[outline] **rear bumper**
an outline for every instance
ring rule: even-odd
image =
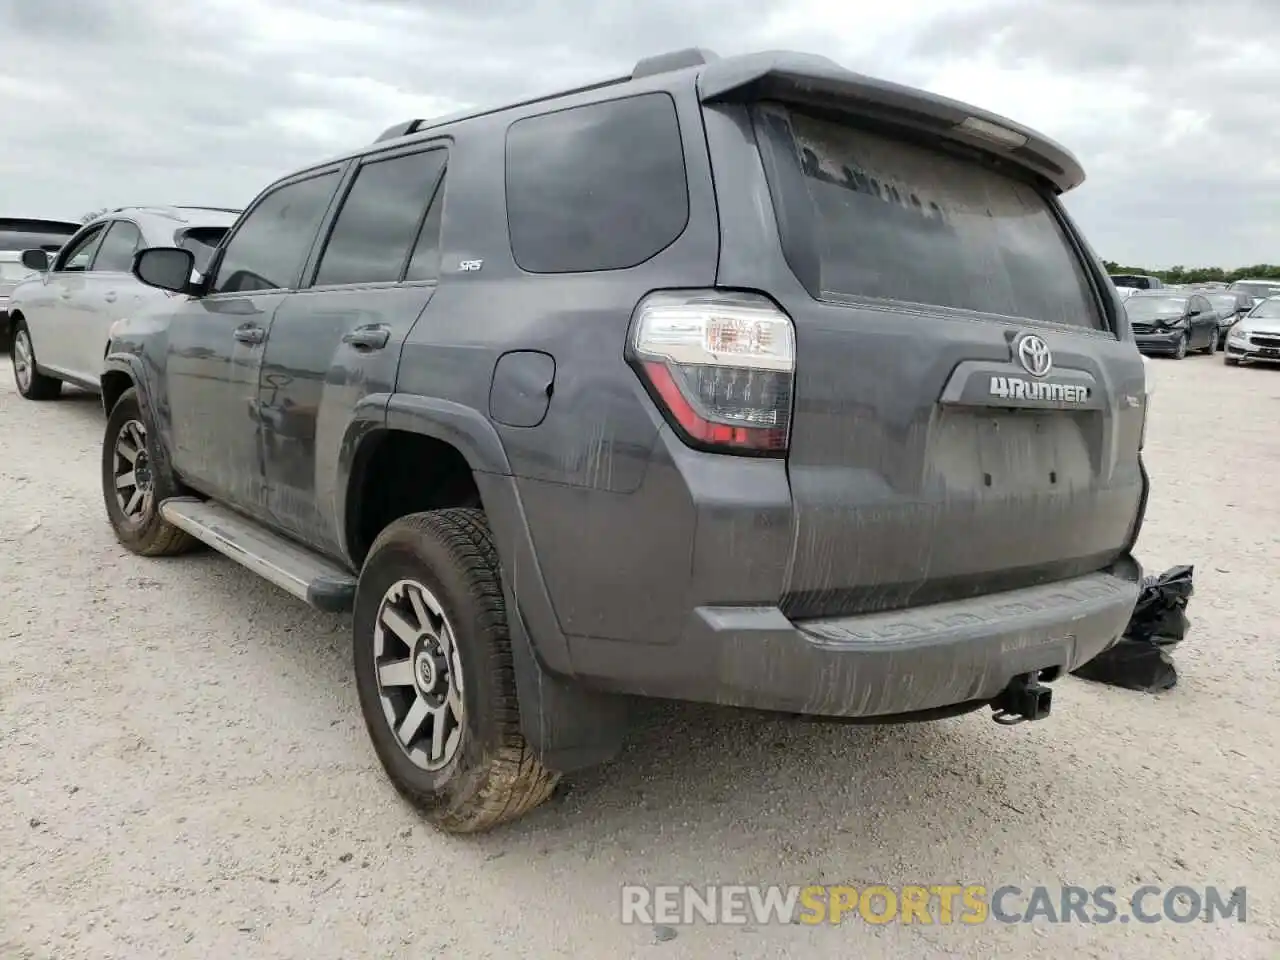
[[[1113,644],[1127,624],[1138,598],[1141,569],[1128,557],[1110,570],[1055,583],[966,600],[856,617],[791,622],[777,607],[700,607],[694,610],[681,640],[673,647],[593,643],[574,652],[580,672],[620,692],[819,716],[853,718],[919,713],[995,698],[1017,675],[1041,671],[1070,672]],[[608,662],[613,682],[598,669]]]

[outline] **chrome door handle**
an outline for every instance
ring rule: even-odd
[[[342,337],[343,342],[356,348],[366,350],[380,349],[386,346],[389,341],[389,331],[386,327],[378,325],[372,325],[355,328],[347,333]]]
[[[265,339],[266,333],[263,328],[253,325],[245,325],[235,329],[234,336],[237,341],[247,344],[261,344]]]

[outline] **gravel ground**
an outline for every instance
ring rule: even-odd
[[[1226,369],[1217,357],[1154,362],[1158,392],[1147,444],[1154,491],[1139,555],[1151,571],[1184,561],[1197,564],[1192,634],[1176,655],[1182,683],[1166,695],[1142,695],[1063,679],[1050,721],[1004,729],[981,714],[931,724],[883,728],[802,724],[700,707],[654,706],[620,760],[571,782],[564,794],[523,822],[473,840],[435,835],[392,792],[367,743],[350,677],[347,619],[316,614],[216,554],[150,562],[117,547],[103,515],[97,472],[103,418],[94,399],[74,395],[46,405],[21,401],[5,373],[0,389],[0,528],[5,596],[0,612],[0,958],[61,958],[652,957],[1153,957],[1280,958],[1276,903],[1280,888],[1280,778],[1272,760],[1280,747],[1276,572],[1280,570],[1279,370]],[[839,926],[683,927],[673,931],[619,924],[619,884],[676,882],[1085,884],[1248,885],[1248,923],[1126,925]]]

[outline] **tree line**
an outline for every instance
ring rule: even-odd
[[[1163,270],[1137,266],[1122,265],[1113,261],[1103,260],[1104,267],[1109,274],[1131,274],[1155,276],[1167,283],[1175,284],[1214,281],[1232,282],[1236,280],[1253,278],[1262,279],[1280,279],[1280,264],[1259,264],[1227,270],[1220,267],[1187,267],[1180,265],[1173,266]]]

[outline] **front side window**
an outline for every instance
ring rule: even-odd
[[[94,259],[92,267],[93,271],[126,272],[131,270],[134,253],[142,245],[142,237],[138,227],[127,221],[120,220],[112,223],[107,231]]]
[[[399,281],[431,201],[434,189],[444,167],[446,152],[435,149],[367,163],[360,168],[338,215],[318,268],[315,285],[328,285]]]
[[[267,195],[251,210],[230,240],[218,269],[211,293],[238,293],[291,288],[296,283],[321,222],[337,187],[338,171],[331,172],[286,184]]]
[[[689,219],[688,185],[679,125],[674,101],[666,93],[653,93],[525,118],[510,126],[506,144],[506,195],[511,248],[518,267],[533,274],[617,270],[637,266],[664,250],[682,234]]]
[[[941,307],[1096,329],[1103,326],[1088,276],[1048,197],[1032,185],[972,160],[864,129],[851,123],[822,119],[791,109],[767,108],[763,123],[794,143],[812,210],[798,220],[815,222],[822,298],[866,298]]]
[[[61,254],[54,269],[58,271],[81,272],[86,271],[103,236],[105,225],[97,225],[78,239]]]

